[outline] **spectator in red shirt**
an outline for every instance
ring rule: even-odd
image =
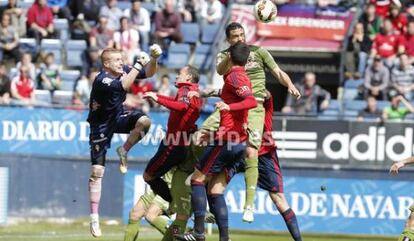
[[[394,34],[398,35],[406,33],[408,20],[407,21],[407,16],[401,12],[401,8],[398,6],[394,4],[391,4],[390,10],[389,13],[389,18],[392,22],[394,29]]]
[[[371,0],[371,3],[374,3],[376,7],[376,14],[384,18],[388,15],[390,7],[392,3],[396,5],[401,7],[401,2],[398,0]]]
[[[20,69],[20,73],[14,78],[13,79],[11,83],[11,94],[13,99],[12,103],[14,104],[25,105],[33,105],[34,103],[34,92],[33,94],[34,87],[34,83],[32,79],[30,78],[29,71],[24,65]]]
[[[180,14],[174,10],[174,4],[172,0],[166,0],[164,9],[156,13],[155,18],[155,31],[154,35],[156,43],[163,44],[163,40],[168,39],[174,41],[178,43],[182,42],[181,24],[182,20]]]
[[[47,5],[47,0],[36,0],[30,8],[27,13],[27,33],[29,37],[34,37],[39,43],[42,38],[50,38],[54,37],[53,14],[51,10]]]
[[[375,56],[379,56],[383,59],[386,66],[392,68],[398,48],[398,43],[399,37],[393,34],[393,26],[391,20],[385,18],[383,27],[381,33],[377,35],[373,42],[373,46],[371,52],[371,60]]]
[[[408,24],[407,30],[407,34],[404,35],[399,38],[399,52],[407,54],[409,61],[411,64],[414,63],[414,21],[410,21]]]

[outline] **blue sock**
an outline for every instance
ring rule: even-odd
[[[224,196],[223,194],[209,194],[208,197],[209,204],[210,208],[210,210],[214,215],[218,226],[219,232],[220,241],[227,241],[229,240],[228,229],[228,211]]]
[[[295,241],[302,241],[302,240],[296,216],[294,212],[290,207],[289,209],[282,213],[281,214],[283,217],[289,231],[292,237]]]
[[[204,222],[207,203],[207,196],[204,183],[201,183],[193,181],[191,183],[192,192],[191,197],[191,203],[194,214],[194,230],[195,232],[200,234],[204,234]]]

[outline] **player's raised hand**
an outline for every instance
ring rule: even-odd
[[[295,85],[291,84],[293,85],[289,85],[288,88],[288,93],[294,96],[298,99],[302,98],[301,97],[301,94],[297,88],[296,89]]]
[[[400,168],[404,167],[405,163],[404,165],[404,162],[400,161],[401,162],[394,162],[390,168],[390,173],[393,174],[398,174]]]
[[[150,46],[150,55],[151,57],[156,59],[160,57],[159,56],[162,54],[162,51],[161,47],[157,44],[154,44]]]
[[[144,93],[143,97],[149,99],[153,99],[151,100],[157,101],[158,99],[158,97],[156,93],[154,92],[147,92],[145,93]]]
[[[147,53],[143,52],[140,52],[137,57],[137,60],[133,67],[139,71],[142,70],[143,67],[147,65],[150,60],[150,58]]]
[[[220,110],[221,111],[230,111],[230,109],[229,105],[228,105],[222,101],[216,103],[216,108]]]

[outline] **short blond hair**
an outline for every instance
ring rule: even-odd
[[[121,51],[117,49],[113,48],[108,48],[104,49],[101,55],[101,60],[102,64],[107,61],[110,60],[109,55],[113,54],[114,53],[121,53]]]

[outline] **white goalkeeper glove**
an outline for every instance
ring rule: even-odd
[[[139,71],[141,71],[143,67],[147,65],[150,60],[150,58],[147,53],[144,52],[140,52],[138,56],[137,60],[133,67]]]
[[[162,54],[162,50],[161,47],[157,44],[154,44],[150,46],[150,53],[151,57],[156,59],[160,57],[159,56]]]

